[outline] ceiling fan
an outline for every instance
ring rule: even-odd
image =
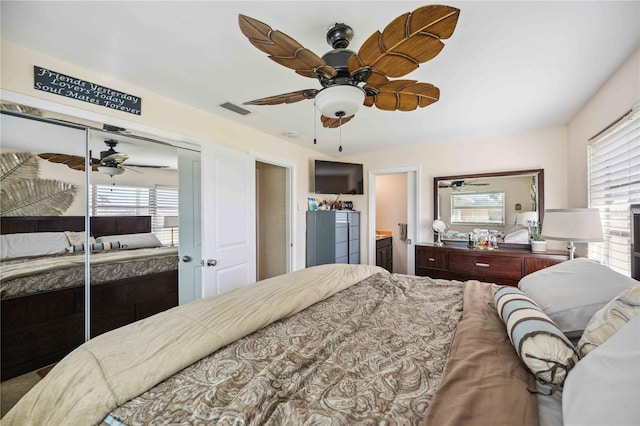
[[[314,99],[316,108],[321,114],[321,121],[324,127],[335,128],[351,120],[361,104],[387,111],[409,111],[432,104],[439,100],[439,89],[431,84],[409,80],[389,80],[393,78],[401,77],[418,68],[420,64],[432,59],[445,47],[441,40],[451,36],[457,24],[459,9],[442,5],[428,5],[397,17],[389,23],[382,32],[376,31],[366,40],[357,53],[347,48],[353,36],[353,28],[343,23],[337,23],[329,28],[326,35],[327,42],[333,49],[320,57],[304,47],[292,38],[262,22],[244,15],[239,14],[239,25],[242,32],[256,48],[268,54],[269,58],[303,76],[317,79],[323,89],[305,89],[245,102],[244,105],[273,105],[298,102],[307,99]]]
[[[461,190],[467,186],[484,186],[491,185],[488,183],[479,183],[476,181],[454,180],[450,181],[438,181],[438,188],[451,188],[455,191]]]
[[[100,159],[90,158],[90,162],[92,171],[98,171],[112,176],[122,174],[125,170],[124,162],[129,158],[127,154],[115,151],[115,147],[120,143],[116,140],[110,139],[104,141],[108,149],[100,152]],[[72,169],[81,171],[85,171],[85,157],[60,153],[42,153],[37,155],[43,159],[55,163],[65,164]],[[130,164],[127,166],[161,168],[165,166],[158,166]],[[127,167],[126,169],[137,171]]]

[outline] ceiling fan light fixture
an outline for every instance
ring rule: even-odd
[[[106,166],[102,165],[104,166],[98,166],[98,171],[101,173],[106,174],[112,176],[123,174],[125,170],[124,168],[117,166]]]
[[[316,94],[315,101],[315,105],[318,111],[324,116],[332,118],[348,117],[355,114],[363,103],[365,98],[365,94],[364,90],[357,86],[351,85],[335,85],[324,88]]]

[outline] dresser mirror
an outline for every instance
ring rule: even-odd
[[[475,231],[490,232],[498,235],[498,244],[514,248],[529,248],[529,243],[525,224],[527,219],[537,218],[541,224],[544,212],[544,169],[538,169],[434,177],[434,218],[445,222],[448,229],[441,237],[446,244],[467,244],[470,234]],[[433,241],[437,240],[436,234]]]

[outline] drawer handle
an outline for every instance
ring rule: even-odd
[[[429,261],[433,262],[436,260],[433,258],[428,258]]]
[[[485,263],[481,263],[477,262],[476,261],[475,266],[480,267],[490,267],[490,264]]]

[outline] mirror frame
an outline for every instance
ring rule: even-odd
[[[541,225],[543,223],[544,213],[544,169],[531,169],[527,170],[521,170],[497,172],[458,175],[440,176],[433,178],[433,220],[437,219],[439,210],[438,201],[438,185],[440,181],[461,180],[480,178],[507,177],[511,176],[534,175],[538,175],[538,202],[537,209],[539,213],[539,220]],[[529,249],[531,244],[511,243],[501,243],[499,247]],[[445,240],[447,245],[467,246],[467,242],[461,241]],[[434,243],[438,240],[434,232]]]

